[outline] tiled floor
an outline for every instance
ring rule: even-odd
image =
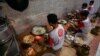
[[[98,36],[94,36],[94,38],[89,45],[90,47],[90,55],[88,56],[95,56],[96,52],[98,48],[98,46],[100,42],[100,33]],[[97,23],[98,26],[100,26],[100,18],[98,18]]]
[[[62,52],[61,50],[60,56],[76,56],[76,52],[74,48],[68,47],[62,47]]]
[[[90,56],[95,56],[95,54],[97,50],[100,40],[100,35],[97,36],[96,35],[89,45],[90,47]]]
[[[100,42],[99,45],[95,56],[100,56]]]

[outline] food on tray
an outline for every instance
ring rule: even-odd
[[[44,46],[43,50],[47,50],[46,46],[45,48]]]
[[[40,35],[46,33],[46,29],[43,27],[36,26],[36,28],[35,26],[32,30],[32,33],[36,35]]]
[[[71,23],[69,27],[68,26],[68,31],[73,32],[76,30],[76,26],[75,25]]]
[[[34,40],[33,36],[31,35],[26,35],[23,39],[23,43],[28,44],[32,43]]]
[[[35,51],[38,52],[42,51],[42,50],[41,46],[37,45],[35,45],[34,48]]]
[[[35,56],[36,54],[35,50],[31,47],[28,47],[22,50],[21,51],[20,56]]]
[[[28,54],[28,56],[34,56],[36,53],[34,49],[32,48],[28,48],[27,52]]]
[[[65,20],[59,20],[58,23],[62,24],[66,24],[68,22]]]
[[[66,38],[69,40],[74,40],[74,37],[71,35],[66,35]]]

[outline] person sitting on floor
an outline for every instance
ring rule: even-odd
[[[50,27],[51,25],[52,27],[52,29],[48,28],[52,31],[49,32],[49,37],[47,41],[47,43],[51,48],[52,49],[56,52],[57,50],[57,52],[61,50],[62,47],[64,42],[64,36],[65,32],[63,26],[60,24],[58,24],[58,19],[56,14],[49,14],[47,17],[47,19]],[[58,54],[59,53],[57,53],[57,54]]]
[[[91,0],[89,4],[89,5],[88,9],[90,14],[94,14],[94,2],[95,1]]]
[[[82,5],[82,9],[79,11],[84,11],[84,10],[88,11],[88,4],[87,3],[83,3]]]
[[[91,28],[91,22],[89,18],[88,17],[89,12],[87,11],[81,11],[80,14],[82,21],[82,22],[84,26],[82,28],[83,33],[87,33],[90,32]]]

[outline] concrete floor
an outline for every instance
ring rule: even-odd
[[[100,56],[100,42],[99,45],[95,56]]]
[[[98,48],[98,46],[100,42],[100,35],[96,36],[94,36],[94,38],[89,45],[90,47],[90,56],[95,56],[96,52]]]
[[[61,55],[59,56],[76,56],[76,52],[74,48],[68,47],[63,47],[61,53]]]
[[[100,32],[98,36],[93,36],[93,38],[89,45],[90,47],[90,55],[88,56],[95,56],[98,48],[98,46],[100,42]],[[97,24],[96,22],[97,26],[100,26],[100,16],[97,20]]]

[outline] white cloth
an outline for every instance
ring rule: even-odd
[[[86,8],[82,10],[87,10],[88,12],[88,8]]]
[[[94,14],[94,5],[88,7],[92,8],[89,10],[89,12],[90,14]]]
[[[65,35],[64,29],[62,25],[58,24],[58,27],[54,29],[54,30],[50,32],[50,36],[53,40],[54,42],[52,48],[55,50],[57,50],[62,47],[62,46],[64,42],[64,33]]]
[[[85,19],[84,21],[82,21],[84,25],[84,27],[82,29],[83,33],[87,33],[90,32],[91,28],[92,28],[91,23],[89,18]]]
[[[81,9],[81,11],[88,11],[88,8],[84,8],[86,9]]]

